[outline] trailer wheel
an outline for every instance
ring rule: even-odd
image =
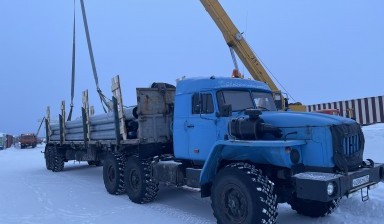
[[[266,177],[262,175],[260,170],[256,169],[253,165],[246,163],[234,163],[228,165],[217,174],[213,183],[211,198],[213,212],[218,224],[235,223],[247,224],[260,223],[276,223],[277,213],[277,196],[273,192],[273,188],[274,184]]]
[[[103,164],[103,178],[105,187],[108,192],[108,193],[112,194],[117,195],[121,194],[125,192],[124,183],[124,156],[118,153],[109,153],[106,157]]]
[[[151,160],[141,160],[136,156],[131,156],[127,161],[125,167],[125,171],[124,180],[127,194],[132,202],[140,204],[145,203],[151,202],[156,198],[158,190],[158,183],[151,176]]]
[[[52,147],[48,146],[46,146],[44,153],[45,161],[46,165],[46,169],[48,170],[52,170]]]
[[[298,214],[315,218],[324,216],[329,215],[335,211],[339,206],[340,198],[327,202],[323,202],[304,199],[299,198],[298,199],[296,195],[293,195],[292,199],[287,203],[290,204],[292,209],[296,211]]]
[[[56,148],[55,147],[52,151],[51,156],[52,171],[55,172],[59,172],[63,171],[64,167],[65,160],[65,156],[59,152],[60,151]]]

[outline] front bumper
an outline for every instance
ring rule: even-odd
[[[296,196],[299,198],[312,200],[326,202],[338,198],[349,195],[357,191],[365,188],[370,189],[374,185],[380,182],[384,182],[384,164],[376,164],[370,168],[362,168],[354,172],[350,172],[346,175],[331,173],[309,172],[305,172],[294,175],[293,178],[295,185]],[[331,195],[327,189],[331,183],[335,189]]]

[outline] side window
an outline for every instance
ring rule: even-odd
[[[193,95],[192,100],[192,114],[210,114],[214,112],[214,108],[212,95],[207,93],[201,94],[197,93]]]
[[[202,97],[202,113],[205,114],[210,114],[214,112],[214,108],[212,95],[210,94],[203,94],[201,95]]]
[[[192,102],[192,114],[200,114],[200,110],[201,108],[200,104],[199,95],[200,94],[196,93],[193,95]]]

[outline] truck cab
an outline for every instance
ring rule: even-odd
[[[363,161],[364,137],[360,125],[351,119],[319,113],[284,111],[276,111],[272,92],[265,83],[251,80],[209,77],[211,78],[194,78],[180,81],[177,86],[175,95],[173,129],[174,156],[176,160],[187,161],[200,171],[200,184],[202,197],[211,196],[213,203],[233,191],[232,187],[228,187],[227,192],[217,193],[222,185],[231,186],[235,183],[224,178],[225,174],[246,170],[248,174],[256,173],[251,179],[262,178],[265,185],[255,185],[266,189],[266,194],[260,197],[280,203],[288,202],[300,214],[315,217],[329,214],[336,208],[341,197],[348,196],[361,191],[363,200],[368,200],[368,191],[376,186],[384,177],[384,165],[368,161]],[[274,212],[264,219],[274,221]],[[237,200],[227,200],[228,206]],[[216,213],[229,210],[224,207]],[[274,206],[265,209],[275,210]],[[215,206],[220,207],[226,201]],[[219,214],[216,218],[221,219]],[[224,218],[223,222],[229,221]]]
[[[213,145],[218,141],[228,139],[230,134],[228,129],[228,125],[232,117],[239,117],[244,114],[246,109],[258,109],[262,111],[277,111],[271,92],[266,84],[249,80],[211,77],[212,78],[197,78],[180,81],[177,86],[175,98],[175,105],[173,130],[174,136],[174,152],[176,158],[193,160],[198,164],[203,164],[207,158]]]

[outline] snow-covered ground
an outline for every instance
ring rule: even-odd
[[[44,156],[40,153],[45,147],[41,145],[34,149],[25,149],[13,148],[0,151],[0,224],[52,224],[72,223],[81,224],[112,223],[116,224],[125,223],[165,223],[169,224],[190,223],[215,223],[210,206],[209,198],[201,199],[199,193],[185,189],[162,186],[157,199],[153,203],[141,205],[131,203],[126,195],[113,196],[107,193],[103,184],[101,167],[91,167],[84,163],[66,163],[64,172],[54,173],[45,169]],[[279,214],[278,223],[291,224],[304,223],[335,224],[372,224],[384,222],[384,182],[378,188],[370,192],[370,201],[362,202],[359,196],[349,199],[343,199],[339,208],[330,216],[316,219],[300,216],[290,209],[289,205],[285,204],[279,205]],[[371,158],[377,161],[384,162],[384,124],[363,127],[366,140],[366,158]]]

